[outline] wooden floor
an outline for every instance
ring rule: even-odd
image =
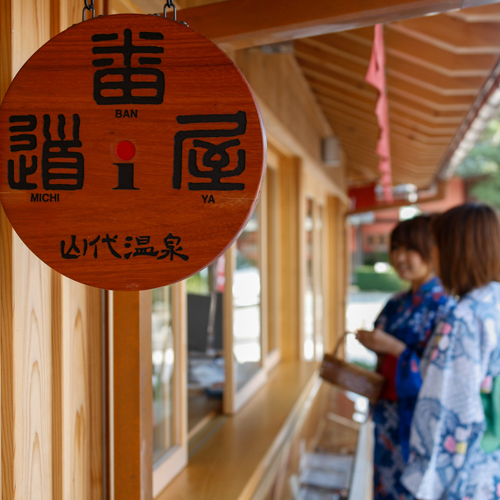
[[[188,465],[166,489],[158,496],[156,500],[236,500],[251,497],[247,494],[252,488],[251,482],[263,474],[266,468],[265,459],[279,438],[298,402],[303,403],[303,398],[309,394],[317,378],[316,365],[311,363],[282,362],[271,374],[268,382],[236,416],[226,418],[220,427],[206,441],[202,448],[193,455]]]
[[[205,421],[207,417],[209,418],[221,412],[222,410],[222,399],[209,397],[200,389],[188,390],[188,434],[196,433],[197,428]]]

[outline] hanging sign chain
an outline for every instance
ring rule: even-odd
[[[173,1],[174,0],[167,0],[164,6],[163,13],[165,18],[167,18],[167,9],[173,9],[174,15],[174,21],[177,21],[177,9]]]
[[[85,3],[82,13],[82,21],[83,23],[86,19],[86,10],[91,11],[92,13],[92,18],[95,18],[95,11],[94,0],[84,0],[84,5]]]

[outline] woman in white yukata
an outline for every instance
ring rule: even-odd
[[[402,477],[402,483],[420,500],[500,500],[500,282],[500,226],[497,213],[488,205],[466,204],[454,208],[439,216],[434,223],[433,230],[437,246],[434,257],[437,270],[446,289],[461,300],[446,319],[438,326],[429,343],[421,365],[423,384],[418,397],[412,424],[410,444],[410,458]]]

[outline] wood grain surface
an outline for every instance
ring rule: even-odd
[[[1,232],[1,387],[2,485],[1,498],[5,500],[41,498],[59,500],[87,499],[94,500],[101,497],[102,481],[101,368],[100,290],[82,285],[62,277],[37,258],[18,237],[2,209],[0,218]],[[7,0],[0,3],[1,42],[0,100],[15,74],[39,47],[60,30],[59,23],[68,25],[78,20],[66,17],[63,23],[58,9],[71,2],[32,0]],[[81,3],[73,0],[73,6]]]
[[[153,473],[153,434],[152,430],[153,416],[152,366],[151,359],[152,346],[151,341],[151,292],[115,292],[113,296],[114,325],[113,358],[114,385],[113,389],[114,403],[113,419],[114,447],[114,499],[152,499]]]
[[[264,171],[265,142],[261,117],[249,86],[231,60],[211,42],[184,25],[161,17],[134,15],[103,16],[75,25],[57,36],[36,52],[15,78],[0,109],[0,195],[4,209],[20,237],[37,256],[60,273],[83,283],[107,289],[136,290],[157,287],[178,281],[200,270],[225,251],[241,230],[257,202]]]

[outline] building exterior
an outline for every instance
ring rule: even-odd
[[[359,2],[319,0],[306,6],[295,0],[231,0],[227,1],[177,0],[179,18],[219,45],[245,75],[259,102],[268,142],[266,178],[257,210],[239,239],[218,262],[194,277],[168,287],[145,292],[108,292],[76,283],[48,268],[26,248],[1,212],[1,486],[3,499],[218,499],[282,498],[289,486],[288,464],[299,461],[301,437],[314,438],[322,415],[334,408],[342,429],[334,439],[348,450],[357,437],[357,425],[350,420],[354,409],[346,397],[319,385],[316,365],[324,352],[331,351],[344,331],[345,303],[349,269],[347,216],[349,209],[348,188],[379,180],[377,146],[379,128],[375,113],[378,92],[363,80],[370,58],[374,23],[385,23],[393,184],[412,183],[424,200],[430,189],[449,180],[458,156],[473,139],[474,127],[496,92],[498,72],[500,6],[494,2],[474,1],[363,0]],[[13,76],[41,45],[82,18],[83,0],[3,0],[0,5],[0,98],[4,95]],[[97,15],[162,13],[163,0],[95,0]],[[335,138],[334,161],[321,153],[324,139]]]

